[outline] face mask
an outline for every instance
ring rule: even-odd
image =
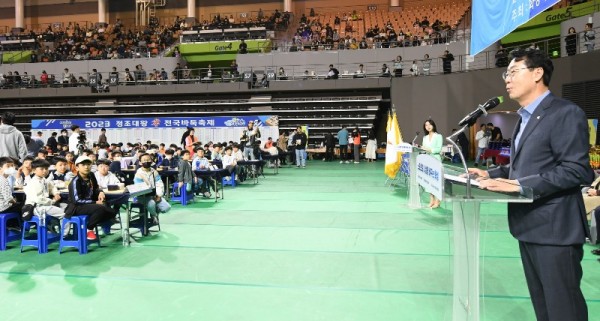
[[[114,157],[114,160],[117,161],[121,161],[121,157]]]
[[[65,133],[63,133],[62,136],[67,136],[67,134]]]
[[[5,176],[6,175],[11,176],[15,174],[16,174],[16,168],[14,167],[10,167],[8,168],[4,171]]]
[[[166,156],[166,159],[170,160],[174,157],[171,156]]]
[[[142,164],[143,168],[146,168],[147,169],[151,167],[152,163],[153,162],[143,162]]]

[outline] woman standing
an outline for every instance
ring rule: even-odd
[[[571,56],[576,54],[577,40],[577,35],[576,31],[574,27],[570,27],[568,30],[568,34],[565,39],[566,45],[566,49],[568,56]]]
[[[360,157],[361,141],[361,137],[360,132],[358,126],[356,126],[352,133],[353,144],[354,154],[354,163],[357,164],[360,162]]]
[[[368,135],[368,139],[366,148],[365,157],[368,161],[368,162],[372,162],[375,161],[376,157],[377,141],[373,129],[370,129]]]
[[[430,155],[437,159],[441,162],[441,155],[440,155],[443,143],[443,138],[441,134],[437,133],[437,128],[435,122],[431,119],[429,119],[424,122],[423,129],[426,134],[423,138],[422,144],[421,148],[427,152]],[[428,206],[433,209],[440,207],[440,200],[436,198],[433,194],[430,194],[430,202]]]
[[[189,151],[191,156],[194,152],[194,144],[198,142],[198,138],[193,134],[195,134],[195,130],[192,128],[190,128],[189,133],[185,140],[185,148]]]

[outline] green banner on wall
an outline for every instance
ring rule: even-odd
[[[521,26],[501,40],[502,44],[518,43],[559,36],[560,34],[560,23],[570,19],[587,15],[594,13],[596,8],[592,3],[583,3],[576,5],[557,9],[542,13]]]

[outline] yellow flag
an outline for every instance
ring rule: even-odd
[[[394,113],[392,117],[388,116],[387,137],[386,152],[385,163],[385,167],[384,171],[387,176],[391,178],[394,178],[400,168],[402,160],[402,153],[397,151],[396,146],[403,142],[401,133],[398,124],[396,113]]]

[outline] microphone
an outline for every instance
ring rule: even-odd
[[[494,97],[490,99],[482,105],[479,105],[476,110],[473,111],[459,122],[458,125],[461,126],[469,125],[469,126],[473,125],[478,118],[483,115],[487,115],[487,111],[494,108],[503,102],[503,96],[497,96],[499,97]]]
[[[418,137],[420,133],[418,130],[416,133],[416,135],[413,140],[411,144],[412,145],[414,145],[416,140],[417,140]]]

